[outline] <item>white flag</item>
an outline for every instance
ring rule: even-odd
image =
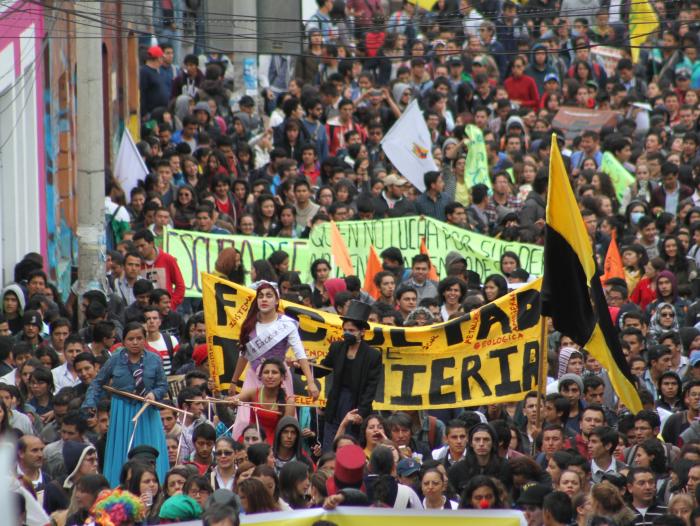
[[[140,179],[145,179],[149,172],[127,128],[125,128],[120,145],[115,165],[114,175],[125,194],[127,201],[129,200],[131,190],[137,186]]]
[[[424,177],[425,172],[438,170],[432,156],[430,134],[420,109],[415,99],[406,109],[381,142],[383,150],[391,162],[403,176],[422,192],[425,192]]]

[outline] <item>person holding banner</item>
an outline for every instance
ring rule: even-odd
[[[109,385],[113,388],[142,397],[145,402],[162,400],[168,392],[167,378],[160,357],[155,353],[146,351],[146,331],[139,322],[129,322],[124,329],[123,346],[112,354],[88,388],[82,408],[90,413],[94,412],[103,394],[103,386]],[[152,445],[160,452],[167,452],[165,434],[158,409],[150,405],[143,409],[145,404],[116,394],[111,400],[110,420],[106,443],[103,473],[113,487],[118,484],[122,465],[126,462],[128,450],[133,446],[144,444]],[[159,478],[163,480],[169,468],[167,454],[158,455],[156,466]]]
[[[278,313],[279,297],[276,285],[267,281],[260,281],[250,286],[256,290],[256,296],[241,327],[239,342],[240,352],[231,381],[231,394],[235,396],[240,377],[246,367],[250,362],[250,372],[242,385],[243,392],[255,391],[264,386],[258,376],[262,363],[269,358],[276,358],[283,361],[290,346],[307,380],[307,390],[314,399],[318,399],[319,391],[315,384],[306,354],[299,335],[297,321],[285,315]],[[249,409],[244,406],[239,408],[239,414],[233,428],[233,436],[236,440],[250,420]],[[291,375],[286,375],[283,382],[284,392],[291,396],[294,392]]]
[[[367,321],[371,311],[371,306],[362,302],[353,300],[342,318],[343,340],[332,343],[328,353],[321,363],[324,368],[317,371],[317,376],[321,377],[333,372],[333,380],[327,395],[327,402],[325,412],[325,424],[323,436],[323,450],[330,450],[337,431],[347,413],[356,410],[353,419],[353,435],[358,435],[357,427],[372,411],[372,406],[382,369],[382,360],[381,353],[367,344],[364,340],[365,332],[370,328]]]
[[[258,388],[245,389],[237,396],[231,397],[235,403],[248,402],[255,418],[256,427],[263,429],[268,443],[273,445],[277,424],[282,416],[295,416],[294,393],[285,391],[283,384],[289,375],[287,369],[282,361],[276,358],[267,358],[262,362],[258,378],[261,384]],[[250,422],[239,422],[239,420],[249,415],[249,411],[243,412],[239,408],[234,428],[242,426],[245,428]]]

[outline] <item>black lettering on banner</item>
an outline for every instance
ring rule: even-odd
[[[497,323],[501,323],[501,334],[507,334],[511,332],[510,322],[507,313],[502,310],[493,303],[490,303],[481,308],[480,313],[480,324],[476,339],[480,340],[486,338],[489,334],[492,326]]]
[[[450,320],[443,328],[447,346],[450,346],[463,343],[464,338],[462,328],[462,324],[471,320],[470,314],[468,314],[458,319]]]
[[[432,360],[431,368],[429,393],[429,400],[430,404],[438,405],[451,404],[456,403],[456,394],[454,391],[446,393],[442,393],[442,386],[454,386],[454,376],[445,377],[444,373],[446,368],[455,368],[455,359],[451,357]]]
[[[212,341],[212,345],[214,348],[219,347],[221,348],[221,354],[223,358],[223,369],[219,377],[219,383],[229,383],[233,375],[237,362],[239,354],[238,345],[238,340],[236,340],[219,336],[213,336]]]
[[[539,342],[535,340],[524,343],[523,357],[522,380],[522,391],[530,391],[537,385],[538,379],[539,362],[542,358],[540,355]]]
[[[321,324],[325,323],[325,319],[316,312],[310,309],[306,309],[297,305],[289,305],[285,307],[285,314],[296,320],[300,323],[299,331],[300,337],[303,342],[310,341],[314,342],[323,341],[326,337],[327,333],[327,329],[323,327],[318,327],[315,332],[308,331],[302,328],[302,319],[306,318],[314,322],[321,323]]]
[[[366,343],[370,346],[379,348],[383,347],[385,342],[384,332],[380,327],[376,327],[371,331],[373,336],[369,339],[365,338]]]
[[[518,326],[519,330],[525,330],[535,326],[540,320],[540,295],[539,291],[533,289],[530,289],[519,292],[517,292],[516,295],[518,306]]]
[[[421,347],[422,343],[421,341],[410,341],[406,340],[406,330],[398,328],[400,329],[389,329],[389,335],[392,347]]]
[[[194,288],[201,293],[202,289],[199,279],[194,269],[196,268],[196,252],[190,249],[190,247],[194,248],[192,241],[186,242],[185,238],[189,236],[180,235],[169,230],[169,238],[173,240],[168,242],[174,244],[176,241],[180,246],[180,248],[186,252],[189,265],[179,262],[181,268],[190,269],[189,276],[189,280],[185,284],[186,289],[190,289]],[[181,255],[181,250],[172,250]],[[187,273],[186,271],[183,275],[183,279]]]
[[[413,388],[416,374],[421,374],[427,372],[427,367],[423,365],[412,365],[392,364],[390,369],[401,373],[402,377],[401,381],[400,396],[392,396],[389,403],[396,404],[422,406],[422,395],[413,395]]]
[[[214,286],[216,301],[217,320],[216,324],[220,326],[228,326],[228,317],[224,308],[227,306],[234,308],[239,304],[235,299],[226,299],[228,297],[237,295],[237,289],[234,288],[221,282],[216,282]]]
[[[202,286],[200,282],[200,271],[210,272],[208,268],[200,269],[197,263],[201,261],[206,265],[208,265],[210,239],[202,236],[195,236],[192,241],[192,253],[195,255],[192,268],[193,280],[198,291],[201,292]],[[197,257],[199,253],[203,253],[203,257]]]
[[[462,400],[471,400],[472,397],[469,383],[469,379],[472,378],[479,386],[485,396],[490,396],[492,393],[489,387],[480,374],[481,361],[479,356],[468,356],[463,359],[462,364]]]
[[[385,382],[386,362],[384,366],[380,367],[381,372],[376,391],[374,401],[379,404],[383,404],[385,400]],[[329,386],[330,382],[327,381],[326,384],[327,388]]]
[[[497,358],[499,361],[499,368],[501,372],[501,382],[495,386],[495,394],[498,396],[504,396],[520,392],[520,383],[511,379],[509,361],[509,356],[517,352],[517,346],[511,346],[501,349],[497,349],[490,351],[489,356],[492,358]]]

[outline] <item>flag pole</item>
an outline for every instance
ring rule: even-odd
[[[542,408],[544,404],[546,393],[546,375],[548,359],[547,330],[547,317],[541,315],[540,348],[537,377],[537,394],[536,423],[536,429],[541,432],[543,419]],[[536,440],[533,440],[531,447],[531,454],[534,456],[536,452]]]

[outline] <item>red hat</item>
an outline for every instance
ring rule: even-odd
[[[149,57],[152,58],[159,58],[164,56],[164,52],[163,51],[160,47],[156,45],[157,46],[152,46],[148,48],[147,52]]]
[[[336,460],[333,477],[327,478],[326,485],[329,496],[337,493],[344,487],[353,487],[360,488],[362,484],[366,461],[364,451],[360,446],[352,444],[340,448],[336,453]]]
[[[208,359],[208,351],[207,344],[203,343],[195,346],[192,356],[193,360],[198,367]]]

